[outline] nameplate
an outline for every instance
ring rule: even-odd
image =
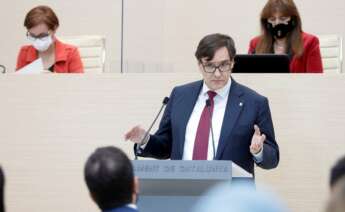
[[[137,176],[141,179],[173,179],[177,180],[180,179],[203,180],[207,179],[218,180],[226,180],[231,179],[232,164],[231,161],[206,161],[166,160],[134,160],[132,162],[135,174]]]

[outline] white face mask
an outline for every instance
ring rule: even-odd
[[[32,41],[32,46],[33,44],[34,48],[40,52],[43,52],[47,50],[53,42],[52,36],[50,34],[49,36],[38,39],[34,39],[36,40]]]

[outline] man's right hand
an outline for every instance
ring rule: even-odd
[[[141,145],[145,144],[147,139],[143,141],[144,136],[145,138],[146,131],[138,125],[134,127],[129,131],[125,134],[125,139],[126,141],[129,140],[133,142]],[[142,142],[144,143],[141,143]]]

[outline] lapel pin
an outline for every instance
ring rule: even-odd
[[[242,107],[243,105],[242,101],[241,103],[240,101],[239,106]]]

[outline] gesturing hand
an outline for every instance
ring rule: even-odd
[[[146,133],[146,131],[138,125],[134,127],[129,131],[125,134],[125,137],[124,135],[126,141],[129,140],[135,143],[140,144],[141,144],[142,141]]]
[[[250,148],[250,152],[255,155],[256,154],[260,152],[263,147],[264,141],[265,143],[266,138],[265,134],[261,134],[260,129],[257,125],[254,125],[254,129],[255,131],[252,138]]]

